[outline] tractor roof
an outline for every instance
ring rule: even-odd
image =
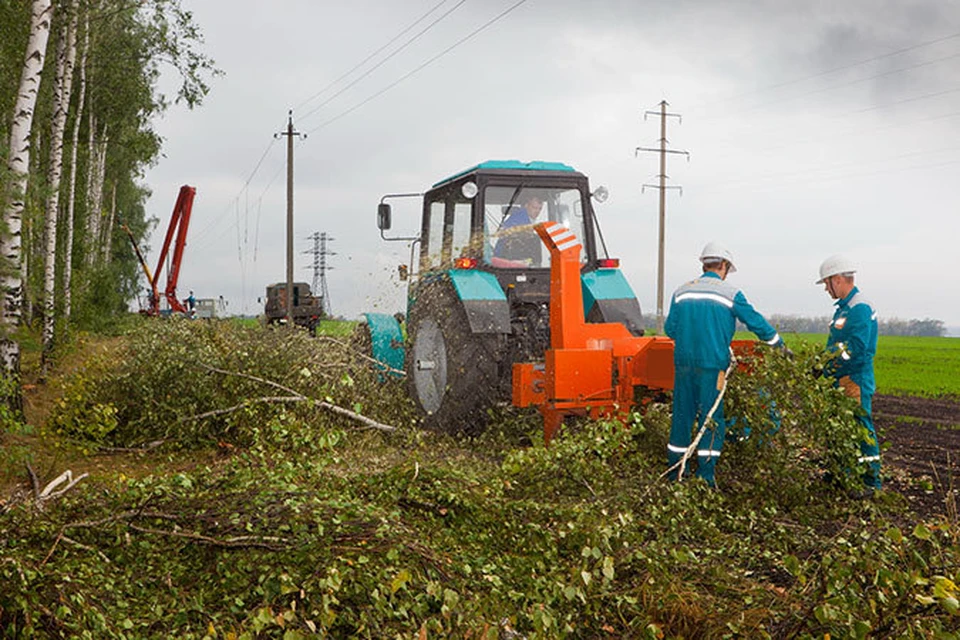
[[[577,173],[574,168],[564,163],[539,161],[523,162],[516,160],[488,160],[453,175],[434,184],[434,188],[468,174],[484,172],[496,173],[522,171],[539,172],[552,172]]]

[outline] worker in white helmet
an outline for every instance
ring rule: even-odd
[[[873,361],[877,346],[878,328],[877,314],[872,306],[855,285],[856,266],[852,261],[842,255],[835,255],[824,260],[819,269],[819,279],[815,284],[823,284],[827,293],[835,300],[836,310],[830,324],[827,348],[833,357],[824,369],[823,373],[832,377],[848,396],[858,400],[864,412],[857,417],[869,434],[860,444],[861,452],[860,463],[866,464],[867,469],[863,478],[868,494],[881,488],[879,445],[872,419],[872,398],[876,390]]]
[[[715,242],[709,242],[701,253],[702,275],[678,288],[673,294],[665,327],[666,334],[675,341],[674,356],[675,370],[671,432],[668,447],[668,466],[672,467],[679,462],[692,440],[692,434],[699,430],[723,386],[725,373],[730,363],[730,345],[735,332],[737,319],[742,322],[763,341],[772,346],[785,348],[782,338],[764,317],[754,309],[739,289],[725,282],[728,275],[736,271],[733,256],[726,248]],[[714,423],[700,440],[697,451],[697,475],[715,487],[714,469],[722,450],[726,427],[722,401],[713,414]],[[678,472],[673,472],[671,477],[676,480]]]

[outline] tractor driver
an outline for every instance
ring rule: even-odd
[[[709,242],[701,252],[702,276],[680,286],[673,294],[665,327],[665,333],[675,341],[674,356],[675,371],[671,431],[668,446],[668,464],[671,469],[681,461],[692,440],[692,433],[698,433],[724,385],[726,372],[730,362],[730,347],[738,319],[768,345],[785,348],[783,340],[765,318],[753,308],[739,289],[725,282],[728,275],[736,271],[731,253],[718,243]],[[711,486],[715,486],[714,469],[724,443],[726,427],[722,399],[713,415],[714,424],[708,427],[697,447],[697,475]],[[678,479],[678,467],[670,473],[671,479]]]
[[[533,227],[543,208],[543,199],[535,193],[531,193],[524,199],[522,208],[515,208],[502,222],[497,234],[499,238],[494,248],[493,256],[502,260],[522,262],[529,266],[539,266],[541,262],[541,254],[542,242]]]

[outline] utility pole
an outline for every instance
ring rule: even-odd
[[[668,177],[666,173],[666,153],[685,154],[689,162],[689,152],[667,149],[666,124],[667,117],[677,117],[681,122],[681,115],[667,112],[668,103],[663,99],[659,104],[659,111],[645,111],[644,120],[651,114],[660,116],[660,143],[659,148],[636,147],[635,156],[641,151],[659,153],[660,157],[659,166],[659,185],[643,184],[641,189],[642,193],[647,187],[659,190],[659,229],[658,262],[657,305],[657,328],[659,333],[663,333],[664,321],[663,300],[665,237],[665,195],[667,189],[679,189],[682,196],[682,186],[666,186],[665,182]]]
[[[307,136],[294,130],[292,122],[292,109],[288,113],[288,123],[286,131],[275,134],[275,137],[287,136],[287,205],[286,228],[286,286],[285,301],[287,326],[293,326],[292,312],[293,302],[293,183],[293,140],[295,136]]]
[[[327,256],[338,255],[333,251],[328,250],[328,243],[336,239],[324,232],[315,232],[308,238],[314,240],[313,249],[303,252],[313,255],[313,273],[312,292],[321,295],[322,310],[325,316],[330,317],[331,311],[326,276],[326,272],[335,268],[327,264]]]

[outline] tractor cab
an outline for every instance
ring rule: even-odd
[[[504,270],[503,286],[516,283],[517,277],[533,270],[549,270],[550,256],[532,227],[537,222],[556,221],[573,231],[583,242],[582,262],[586,265],[595,261],[594,224],[587,177],[562,163],[494,161],[481,164],[435,184],[424,196],[419,267],[420,272],[458,267],[477,268],[489,271]]]
[[[411,264],[401,266],[400,275],[409,281],[406,338],[393,315],[365,313],[374,356],[392,370],[405,370],[411,395],[422,410],[427,425],[449,430],[475,430],[485,408],[495,401],[510,399],[512,364],[542,358],[550,342],[551,255],[533,227],[540,222],[552,222],[567,230],[578,245],[585,322],[620,322],[633,335],[642,335],[642,318],[636,297],[614,261],[597,249],[602,243],[592,204],[607,199],[604,187],[591,192],[587,177],[566,164],[549,162],[487,161],[439,181],[423,194],[393,194],[382,197],[377,218],[382,238],[410,242]],[[392,214],[388,199],[423,196],[420,234],[412,237],[388,237]]]

